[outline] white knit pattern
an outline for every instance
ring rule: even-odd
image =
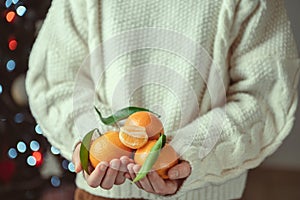
[[[131,105],[146,107],[162,113],[165,130],[168,136],[173,136],[179,152],[193,136],[193,142],[187,151],[183,152],[182,159],[189,161],[193,171],[176,194],[167,197],[146,193],[128,182],[120,186],[114,186],[112,190],[93,189],[88,186],[79,173],[76,182],[78,186],[93,194],[113,198],[177,199],[218,200],[239,198],[244,188],[247,170],[258,166],[265,158],[276,150],[292,128],[297,102],[297,87],[299,76],[299,59],[282,0],[240,0],[184,1],[180,0],[160,1],[139,0],[133,1],[92,0],[70,1],[54,0],[31,53],[26,85],[32,112],[50,143],[60,149],[63,156],[70,160],[74,145],[79,141],[81,134],[73,121],[94,110],[89,104],[84,102],[74,108],[73,99],[74,81],[79,68],[87,56],[94,51],[97,46],[115,36],[130,30],[151,27],[174,31],[200,44],[213,59],[214,64],[220,67],[219,71],[226,90],[226,105],[221,107],[213,107],[206,82],[213,78],[215,71],[210,70],[201,78],[190,63],[176,55],[159,49],[147,49],[134,51],[118,57],[105,72],[104,78],[97,84],[98,90],[95,105],[107,115],[111,113],[113,101],[123,101],[123,99],[113,99],[115,90],[120,89],[126,95],[140,80],[170,80],[175,73],[189,85],[196,94],[199,107],[195,109],[188,93],[188,87],[177,85],[180,80],[171,84],[176,87],[176,92],[185,102],[186,106],[191,106],[190,117],[182,120],[181,103],[169,88],[154,84],[144,85],[131,94],[128,100]],[[200,156],[210,141],[206,140],[212,131],[223,130],[216,144],[204,158]],[[144,66],[150,63],[169,70],[162,74],[160,70],[139,71]],[[128,45],[128,41],[124,37],[114,49]],[[188,130],[195,127],[196,135],[191,135]],[[127,77],[121,85],[116,87],[123,76]],[[103,125],[97,125],[104,130],[111,128]],[[178,141],[176,131],[183,133]],[[198,109],[197,117],[191,114]],[[92,129],[88,123],[84,129]]]

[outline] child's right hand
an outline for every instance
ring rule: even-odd
[[[134,163],[134,161],[128,157],[124,156],[119,159],[114,159],[110,161],[110,163],[101,161],[94,170],[90,165],[91,173],[89,174],[84,171],[83,172],[85,178],[89,186],[95,188],[99,186],[104,189],[108,189],[107,190],[112,188],[114,184],[119,185],[124,183],[126,179],[125,177],[125,173],[128,172],[127,167],[128,163]],[[75,166],[75,172],[78,173],[82,171],[82,168],[79,155],[81,143],[79,143],[76,147],[73,153],[72,160]]]

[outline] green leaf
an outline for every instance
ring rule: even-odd
[[[95,107],[94,107],[102,122],[106,125],[110,125],[115,124],[115,123],[128,117],[132,114],[136,112],[143,111],[147,111],[152,113],[160,117],[159,115],[147,109],[139,107],[127,107],[117,111],[116,113],[108,117],[103,117],[100,111]]]
[[[163,133],[152,148],[151,148],[150,152],[147,157],[144,163],[139,171],[137,175],[133,181],[133,183],[134,183],[140,180],[146,176],[149,171],[150,171],[157,160],[159,156],[160,151],[164,146],[166,141],[166,137]]]
[[[80,159],[82,167],[88,174],[89,172],[88,173],[89,160],[89,154],[90,146],[92,139],[92,138],[94,134],[95,133],[99,134],[99,130],[98,129],[94,129],[85,135],[82,141],[80,149]]]

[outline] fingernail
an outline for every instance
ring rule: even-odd
[[[100,164],[100,169],[101,171],[105,171],[107,167],[105,164]]]
[[[115,169],[119,169],[120,165],[120,163],[116,161],[112,161],[110,164],[111,168]]]
[[[172,172],[171,170],[170,177],[172,178],[176,178],[180,175],[179,174],[178,170],[173,170]]]

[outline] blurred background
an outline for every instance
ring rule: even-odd
[[[28,58],[33,43],[52,0],[1,0],[0,5],[0,139],[0,199],[29,200],[39,199],[40,200],[48,199],[65,200],[72,199],[75,186],[74,181],[75,176],[74,171],[74,165],[60,156],[59,150],[49,144],[45,138],[39,126],[32,117],[28,106],[27,97],[25,91],[24,82],[28,64]],[[246,189],[243,199],[256,200],[279,200],[283,199],[296,200],[300,200],[300,157],[297,155],[300,150],[300,111],[298,109],[296,122],[292,132],[277,152],[266,160],[261,166],[256,169],[250,171]],[[285,0],[286,5],[298,47],[300,47],[300,15],[299,11],[300,7],[300,0]]]

